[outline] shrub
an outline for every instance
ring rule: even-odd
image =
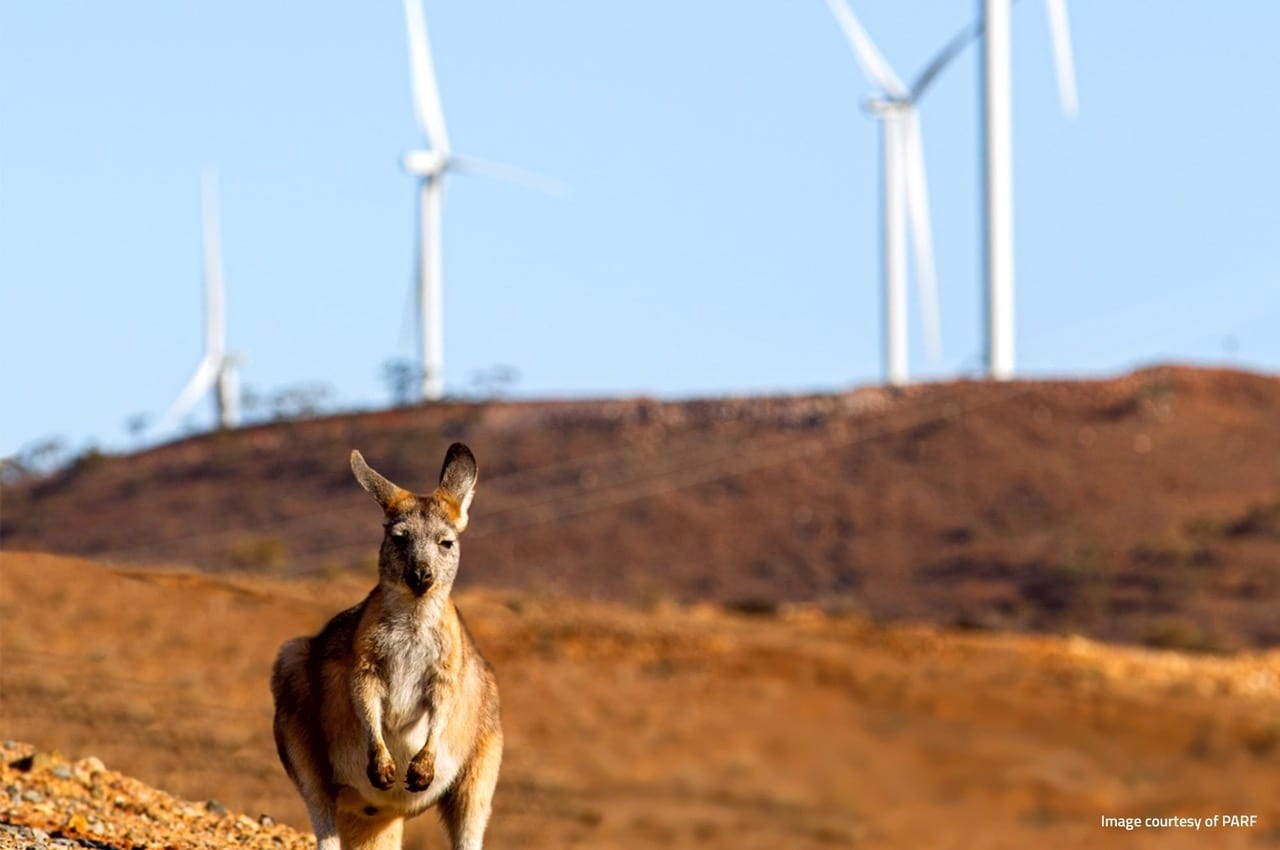
[[[1134,545],[1129,552],[1131,562],[1140,566],[1163,568],[1173,568],[1189,566],[1199,566],[1213,563],[1214,554],[1207,547],[1188,543],[1177,539],[1160,539],[1158,540],[1143,540]]]
[[[1255,757],[1264,758],[1272,755],[1280,746],[1280,724],[1272,722],[1264,726],[1245,729],[1241,734],[1240,738],[1246,749]]]
[[[725,603],[726,610],[746,616],[761,617],[776,617],[780,612],[781,605],[778,600],[761,596],[747,596]]]
[[[1103,611],[1109,581],[1106,572],[1091,560],[1076,560],[1060,564],[1033,564],[1028,567],[1019,582],[1019,591],[1023,598],[1046,614],[1059,618],[1088,618]]]
[[[1253,536],[1280,537],[1280,500],[1267,503],[1254,503],[1250,505],[1243,515],[1230,524],[1228,528],[1229,533],[1236,536]]]
[[[285,543],[278,538],[264,537],[245,540],[237,544],[230,553],[230,560],[235,567],[245,570],[277,570],[285,564],[287,553]]]
[[[1188,652],[1214,653],[1223,651],[1221,644],[1215,635],[1201,627],[1196,621],[1183,617],[1169,617],[1150,625],[1143,637],[1141,642],[1150,647]]]

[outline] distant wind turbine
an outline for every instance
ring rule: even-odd
[[[986,362],[988,378],[1006,381],[1014,376],[1015,362],[1012,156],[1010,0],[980,0],[980,28],[983,32],[981,93],[984,113],[983,134],[983,204],[984,214],[983,263],[986,286]],[[1046,0],[1061,108],[1067,117],[1074,117],[1078,108],[1075,75],[1066,0]]]
[[[415,112],[427,144],[425,149],[410,151],[402,159],[404,169],[419,180],[417,263],[417,303],[419,315],[419,340],[421,347],[421,396],[423,400],[437,400],[443,397],[443,305],[441,251],[441,228],[443,181],[448,172],[457,172],[494,178],[526,186],[553,195],[565,195],[565,188],[556,181],[504,164],[452,154],[429,44],[425,17],[419,0],[404,0]]]
[[[235,428],[240,424],[240,395],[236,356],[226,352],[225,297],[220,232],[220,219],[216,173],[207,169],[202,175],[202,210],[205,301],[205,338],[204,355],[193,376],[161,420],[156,430],[165,430],[186,415],[209,390],[216,388],[215,399],[218,425],[222,428]]]
[[[927,346],[931,357],[937,359],[942,348],[923,150],[917,104],[936,76],[973,36],[970,28],[952,40],[925,69],[910,89],[894,73],[844,0],[827,0],[827,4],[843,31],[865,76],[880,92],[864,104],[867,111],[881,123],[882,205],[882,255],[885,363],[885,379],[891,385],[902,385],[908,382],[908,332],[906,290],[906,226],[908,222],[915,255],[915,275],[920,294]]]

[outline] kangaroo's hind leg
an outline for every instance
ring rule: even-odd
[[[279,756],[288,774],[298,789],[307,807],[317,842],[317,850],[340,850],[336,807],[326,750],[316,717],[319,705],[319,690],[313,686],[310,658],[311,641],[306,638],[295,638],[283,644],[273,668],[271,684],[275,707],[273,730]]]
[[[439,804],[443,820],[451,838],[452,850],[481,850],[485,831],[491,812],[492,800],[498,779],[503,743],[501,729],[495,729],[483,735],[471,759],[451,789],[441,800]]]

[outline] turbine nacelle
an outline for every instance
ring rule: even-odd
[[[883,119],[903,114],[911,110],[914,106],[911,100],[878,96],[868,96],[862,102],[862,109],[872,116]]]
[[[450,157],[440,151],[428,150],[414,150],[405,153],[402,159],[402,167],[409,174],[423,178],[433,178],[442,175],[449,166]]]

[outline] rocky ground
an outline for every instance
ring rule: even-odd
[[[100,760],[91,756],[72,762],[55,752],[39,752],[32,745],[8,740],[0,751],[0,850],[42,850],[61,847],[92,848],[202,850],[231,847],[256,848],[263,850],[301,850],[315,847],[314,839],[303,835],[264,814],[256,818],[230,812],[215,799],[198,803],[182,800],[106,768]]]

